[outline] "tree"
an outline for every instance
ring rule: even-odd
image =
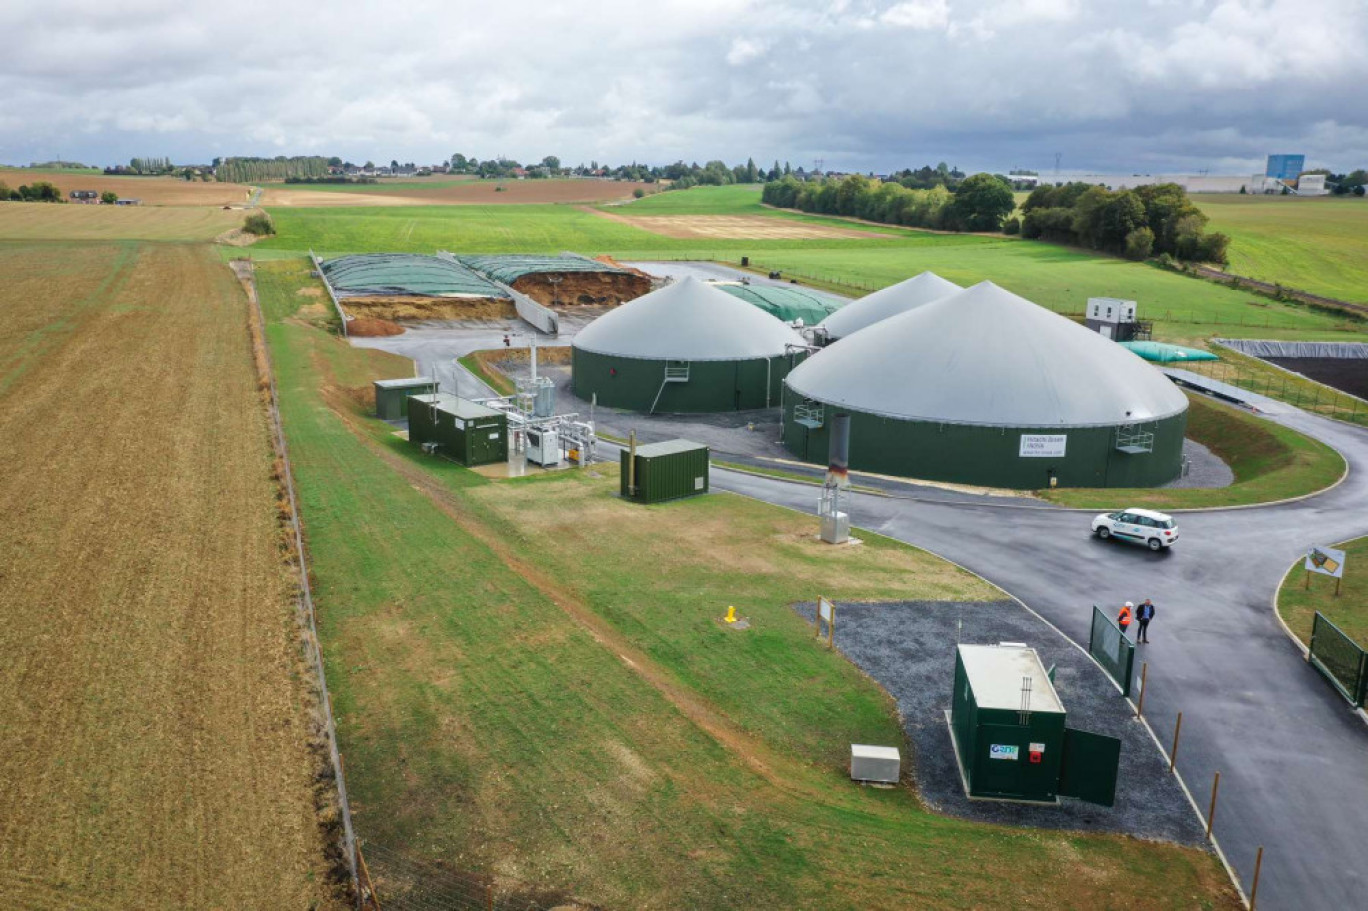
[[[1153,249],[1154,237],[1153,231],[1147,227],[1140,227],[1131,231],[1125,238],[1125,254],[1126,258],[1137,261],[1141,261],[1148,258]]]
[[[757,183],[760,179],[759,172],[753,158],[748,158],[745,167],[745,183]]]
[[[959,186],[950,207],[950,215],[963,229],[973,231],[999,231],[1004,219],[1015,209],[1015,200],[1009,185],[990,174],[980,173],[966,178]]]
[[[100,203],[107,205],[112,205],[117,204],[118,198],[118,194],[112,191],[107,190],[100,194]]]
[[[259,236],[272,235],[276,233],[271,219],[265,213],[257,213],[247,217],[242,230],[247,233]]]
[[[562,166],[560,160],[557,156],[549,155],[542,159],[541,165],[549,171],[553,173],[558,172]]]

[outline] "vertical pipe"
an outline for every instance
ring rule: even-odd
[[[1249,902],[1249,911],[1255,911],[1257,899],[1258,886],[1260,877],[1262,857],[1264,849],[1263,846],[1259,846],[1257,851]]]
[[[1170,755],[1170,772],[1174,771],[1176,763],[1176,755],[1178,747],[1183,713],[1180,711],[1177,716],[1173,740]]]
[[[635,430],[631,430],[629,437],[628,489],[629,497],[634,497],[636,493],[635,476],[635,463],[637,450]]]

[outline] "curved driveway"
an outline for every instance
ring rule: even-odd
[[[1257,846],[1265,847],[1258,908],[1364,908],[1368,900],[1368,728],[1303,658],[1273,616],[1272,600],[1284,572],[1313,543],[1331,543],[1368,532],[1368,432],[1298,411],[1275,419],[1337,447],[1350,463],[1350,474],[1338,487],[1304,501],[1264,507],[1183,513],[1178,519],[1183,538],[1173,550],[1162,554],[1089,536],[1089,516],[1076,511],[969,500],[890,498],[855,494],[849,506],[854,524],[938,553],[992,580],[1057,626],[1076,642],[1087,643],[1092,604],[1107,606],[1151,596],[1159,609],[1151,631],[1152,644],[1140,647],[1139,659],[1149,663],[1145,715],[1167,748],[1178,710],[1184,713],[1178,767],[1205,814],[1214,771],[1222,772],[1214,834],[1248,892]],[[813,513],[818,496],[813,487],[715,469],[713,486]]]

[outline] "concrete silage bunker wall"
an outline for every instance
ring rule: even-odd
[[[1144,487],[1161,485],[1175,479],[1181,471],[1187,412],[1133,426],[1134,430],[1154,433],[1153,451],[1131,455],[1116,449],[1117,427],[1005,427],[917,421],[885,417],[826,404],[823,425],[814,429],[796,421],[794,412],[805,400],[791,391],[785,389],[784,446],[804,461],[822,464],[827,460],[830,419],[836,413],[850,413],[850,467],[855,470],[945,482],[1015,489],[1048,488],[1051,471],[1062,487]],[[1021,435],[1067,436],[1063,457],[1021,457]]]
[[[664,413],[700,413],[758,409],[779,406],[784,378],[802,358],[797,354],[741,360],[695,361],[690,362],[635,358],[594,353],[575,348],[572,357],[573,390],[576,396],[588,402],[597,393],[597,403],[603,406],[643,412],[654,411]],[[682,366],[686,363],[689,369],[689,381],[664,383],[666,366]]]

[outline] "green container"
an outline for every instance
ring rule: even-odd
[[[1057,800],[1066,713],[1034,649],[1010,646],[960,645],[957,649],[951,724],[960,769],[969,797],[1044,802]],[[1023,712],[1023,678],[1030,679],[1029,711]]]
[[[629,449],[623,448],[620,458],[620,489],[622,497],[639,502],[653,503],[707,493],[709,488],[709,447],[686,440],[673,440],[636,447],[635,474],[630,470],[631,454]]]
[[[435,382],[429,376],[397,379],[379,380],[374,382],[376,409],[376,415],[379,419],[389,421],[400,420],[408,417],[408,400],[410,396],[435,393],[437,390]]]
[[[446,393],[410,396],[409,405],[409,441],[415,445],[434,444],[436,452],[468,467],[507,460],[507,417],[504,413]]]

